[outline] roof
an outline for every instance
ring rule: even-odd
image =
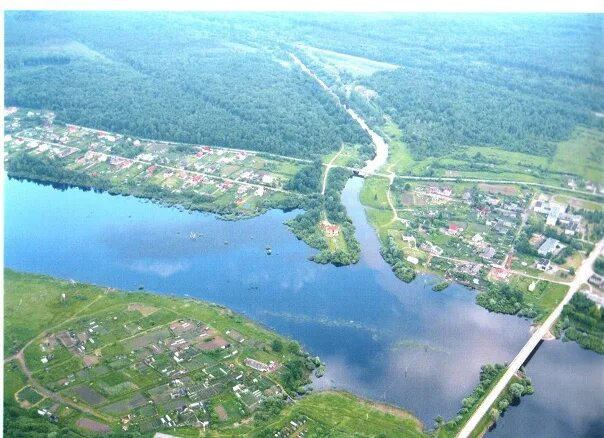
[[[559,243],[559,241],[550,237],[548,237],[546,241],[539,247],[538,252],[541,254],[547,254],[555,249],[557,244]]]

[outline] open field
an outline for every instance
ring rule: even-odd
[[[589,191],[591,186],[584,187],[588,182],[604,185],[604,164],[601,157],[604,153],[604,133],[597,130],[583,127],[577,127],[569,140],[559,143],[555,155],[550,158],[542,156],[504,150],[492,147],[470,146],[438,158],[433,157],[415,161],[404,141],[404,133],[390,119],[380,129],[386,136],[391,147],[389,163],[386,167],[387,171],[402,175],[457,177],[509,180],[521,182],[535,182],[557,186],[566,187],[574,182],[578,187]]]
[[[283,430],[290,426],[290,420],[301,425],[291,432],[299,432],[304,431],[306,436],[323,436],[327,434],[337,436],[348,436],[369,437],[377,435],[387,437],[425,437],[421,423],[406,411],[390,406],[359,399],[347,393],[328,391],[310,395],[285,410],[280,421],[263,432]],[[299,436],[296,434],[288,434],[285,436]]]
[[[398,68],[398,65],[373,60],[366,58],[350,55],[329,50],[321,49],[304,45],[299,45],[298,48],[305,52],[310,57],[324,65],[331,66],[337,70],[359,77],[364,76],[370,76],[378,71],[387,70],[392,70]]]
[[[551,168],[559,171],[573,173],[581,176],[588,180],[604,185],[604,133],[595,129],[590,129],[581,127],[576,129],[569,140],[560,143],[557,147],[556,153],[551,164]]]

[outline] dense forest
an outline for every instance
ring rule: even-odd
[[[400,127],[415,157],[438,156],[467,145],[486,145],[550,156],[557,142],[568,137],[577,124],[604,127],[604,64],[602,16],[591,15],[316,14],[249,14],[75,13],[41,12],[6,14],[6,103],[55,110],[60,120],[153,138],[239,147],[297,156],[320,154],[337,149],[341,142],[369,143],[368,137],[318,86],[291,63],[287,52],[294,52],[307,61],[297,43],[398,65],[396,69],[355,76],[344,70],[335,79],[319,65],[315,65],[318,74],[337,90],[337,81],[356,82],[379,93],[369,102],[352,92],[348,102],[374,121],[387,113]]]
[[[188,15],[85,13],[9,13],[6,17],[6,104],[54,110],[61,121],[150,138],[244,148],[295,156],[322,154],[338,148],[342,142],[369,143],[369,138],[315,82],[288,61],[287,54],[274,45],[270,48],[258,48],[230,41],[228,31],[217,32],[201,23],[191,22]]]
[[[487,289],[476,296],[476,303],[492,312],[517,315],[522,317],[531,318],[536,318],[541,314],[541,310],[536,308],[532,303],[527,302],[523,293],[515,287],[508,284],[504,284],[490,283]]]
[[[486,15],[377,14],[349,17],[308,17],[299,25],[308,30],[317,19],[321,24],[320,31],[304,33],[305,43],[311,46],[398,65],[399,69],[378,71],[371,76],[338,74],[343,83],[353,81],[377,92],[377,97],[368,101],[355,92],[350,96],[349,103],[375,123],[382,112],[390,116],[402,129],[404,137],[415,157],[439,156],[466,145],[491,146],[549,156],[555,150],[555,142],[568,138],[577,124],[604,127],[604,62],[602,17],[597,15]],[[317,63],[313,66],[329,84],[334,82]]]

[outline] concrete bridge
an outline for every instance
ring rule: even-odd
[[[482,418],[489,413],[489,410],[499,396],[504,390],[514,375],[527,360],[536,348],[540,342],[550,331],[559,317],[564,306],[569,302],[572,297],[589,278],[593,273],[593,264],[604,248],[604,238],[598,242],[588,258],[582,264],[576,273],[575,278],[570,285],[568,292],[560,303],[549,316],[546,320],[533,334],[528,341],[509,365],[505,373],[489,393],[460,431],[457,437],[462,438],[469,437]]]

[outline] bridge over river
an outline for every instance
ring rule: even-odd
[[[469,436],[476,427],[480,421],[488,412],[491,407],[519,369],[527,360],[531,354],[537,347],[544,336],[548,334],[561,314],[563,307],[569,302],[572,297],[593,273],[593,264],[604,248],[604,238],[598,242],[588,258],[584,260],[582,264],[576,273],[575,279],[570,284],[569,290],[563,299],[546,320],[533,334],[524,346],[509,365],[505,373],[482,402],[458,434],[458,438],[465,438]]]

